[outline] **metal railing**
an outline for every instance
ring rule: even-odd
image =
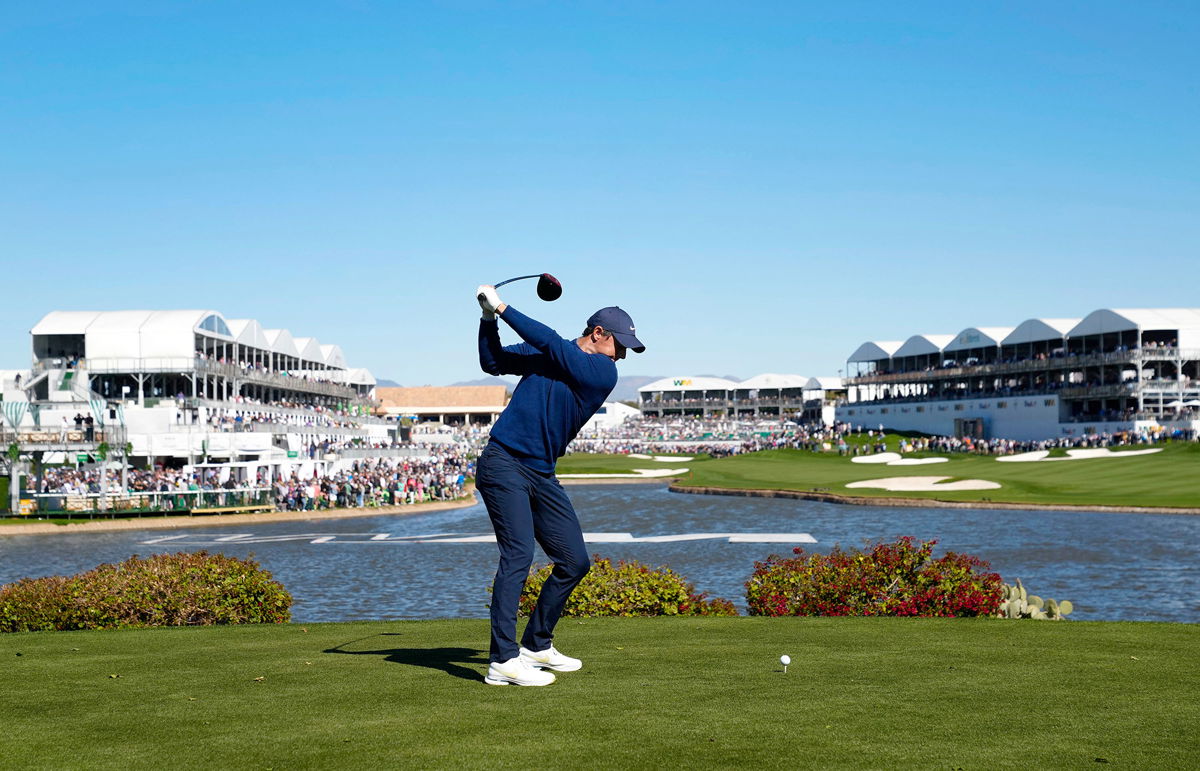
[[[111,491],[106,494],[50,492],[26,496],[36,501],[36,510],[41,514],[63,514],[67,517],[84,515],[93,518],[97,516],[122,516],[126,514],[143,512],[182,513],[204,509],[234,508],[248,506],[274,506],[273,491],[269,488],[238,488],[229,490],[212,490],[152,492]]]
[[[8,446],[14,443],[18,445],[37,445],[39,450],[82,450],[95,447],[102,443],[106,443],[112,447],[122,447],[127,441],[127,432],[124,427],[109,426],[94,428],[92,438],[88,439],[86,429],[69,429],[65,431],[52,428],[40,428],[0,429],[0,445]]]
[[[160,357],[156,358],[100,358],[79,360],[76,370],[84,370],[89,374],[148,373],[175,373],[184,374],[192,372],[220,375],[233,380],[291,390],[297,390],[349,400],[359,399],[357,392],[353,388],[331,381],[315,380],[305,376],[295,376],[244,367],[231,363],[196,357]],[[44,362],[38,362],[42,369],[47,368]]]
[[[1098,354],[1075,355],[1047,359],[953,367],[905,372],[860,375],[846,378],[845,385],[862,385],[956,378],[985,377],[989,375],[1040,373],[1057,370],[1069,370],[1083,367],[1125,363],[1138,363],[1146,361],[1185,361],[1200,360],[1200,349],[1141,348],[1127,351],[1120,351]]]

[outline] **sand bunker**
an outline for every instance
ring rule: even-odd
[[[1067,449],[1067,457],[1049,457],[1049,451],[1036,451],[1001,457],[995,459],[1001,462],[1042,462],[1063,461],[1098,458],[1115,458],[1127,456],[1138,456],[1161,452],[1163,448],[1156,448],[1115,452],[1107,448],[1088,448],[1084,449]]]
[[[693,460],[693,457],[688,457],[680,456],[678,457],[656,456],[651,459],[657,462],[670,463],[687,462]]]
[[[867,456],[850,458],[853,463],[874,464],[885,464],[891,466],[899,466],[922,465],[947,462],[948,458],[902,458],[898,453],[890,452],[885,452]]]
[[[633,469],[631,473],[594,473],[560,474],[556,476],[561,479],[635,479],[658,478],[676,476],[687,472],[688,468],[674,468],[670,469]]]
[[[652,456],[645,454],[635,453],[631,453],[626,457],[637,459],[648,460],[652,458]]]
[[[950,491],[999,489],[1001,485],[997,483],[978,479],[968,479],[945,483],[941,481],[951,478],[943,476],[908,476],[866,480],[849,483],[845,487],[852,488],[877,488],[889,491]]]

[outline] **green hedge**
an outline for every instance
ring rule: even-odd
[[[7,632],[289,622],[292,596],[254,561],[203,552],[155,555],[144,559],[134,556],[122,563],[101,565],[93,570],[70,577],[56,576],[23,580],[0,587],[0,632]]]
[[[564,615],[589,617],[608,616],[666,616],[683,615],[706,616],[734,616],[738,614],[732,603],[720,598],[709,599],[707,593],[696,593],[693,585],[667,567],[653,568],[635,561],[614,563],[597,555],[589,572],[571,594],[564,609]],[[519,612],[526,617],[531,614],[544,582],[551,575],[552,565],[547,565],[531,572],[520,597]]]

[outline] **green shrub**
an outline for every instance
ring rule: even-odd
[[[755,562],[755,570],[745,588],[750,615],[772,616],[987,616],[996,614],[1003,596],[1000,575],[988,571],[989,564],[971,556],[949,552],[935,560],[930,557],[936,541],[917,543],[910,537],[902,537],[894,543],[876,543],[866,551],[834,549],[827,555],[817,554],[805,555],[803,548],[794,549],[795,557],[786,559],[772,554],[765,562]]]
[[[56,576],[23,580],[0,587],[0,632],[6,632],[286,622],[290,619],[291,595],[254,561],[203,552],[155,555],[144,559],[134,556],[119,564],[106,564],[72,577]]]
[[[696,593],[693,585],[667,567],[652,568],[638,562],[619,561],[615,565],[608,559],[595,555],[589,572],[571,594],[564,609],[564,615],[589,617],[608,616],[665,616],[672,615],[717,616],[735,616],[737,612],[732,603],[720,598],[709,599],[707,593]],[[547,565],[531,572],[520,597],[519,611],[522,616],[531,615],[542,587],[553,567]]]

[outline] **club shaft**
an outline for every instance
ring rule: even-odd
[[[520,280],[536,278],[540,278],[542,274],[532,274],[534,275],[529,275],[510,278],[495,284],[494,287],[498,288],[509,283]]]

